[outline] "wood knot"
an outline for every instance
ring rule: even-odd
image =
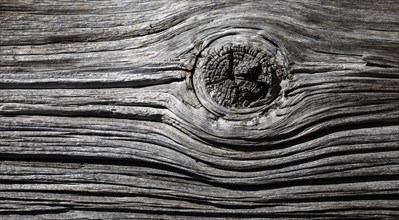
[[[259,106],[273,100],[278,94],[280,90],[279,84],[284,73],[283,67],[277,63],[276,57],[271,53],[246,45],[237,45],[227,44],[219,49],[211,52],[206,55],[203,62],[197,68],[203,85],[201,85],[212,100],[222,106],[231,109],[240,109]]]

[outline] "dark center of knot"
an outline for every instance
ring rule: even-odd
[[[224,47],[220,50],[209,54],[206,59],[205,63],[202,67],[202,71],[204,75],[205,88],[215,102],[226,107],[242,108],[250,105],[264,98],[269,94],[272,87],[272,79],[275,74],[275,67],[274,62],[271,56],[264,53],[251,47],[238,45],[234,46],[229,45]]]

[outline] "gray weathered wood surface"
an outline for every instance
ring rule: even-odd
[[[197,218],[238,218],[399,219],[399,4],[397,0],[285,1],[206,1],[57,0],[0,0],[0,219],[79,219],[142,218],[182,219]],[[261,114],[254,113],[251,119],[234,119],[208,111],[199,100],[192,83],[197,57],[223,39],[248,43],[258,39],[266,39],[280,49],[286,57],[290,77],[281,85],[278,105]]]

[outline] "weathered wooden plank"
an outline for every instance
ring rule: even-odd
[[[387,219],[399,218],[399,76],[399,6],[394,0],[374,1],[251,1],[239,2],[181,1],[177,2],[163,1],[148,2],[124,0],[66,1],[2,0],[0,7],[0,219],[65,219],[132,218],[179,219],[202,218]],[[276,96],[264,106],[230,110],[216,105],[197,89],[200,71],[208,55],[229,43],[248,46],[272,54],[285,71],[279,80]]]

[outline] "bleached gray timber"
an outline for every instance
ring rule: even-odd
[[[315,219],[399,219],[399,5],[397,0],[374,0],[236,1],[40,0],[0,0],[0,219],[204,219],[208,218]],[[281,81],[274,102],[248,112],[242,107],[238,113],[219,106],[196,89],[201,83],[197,78],[202,58],[228,43],[250,45],[259,50],[274,51],[284,62],[287,75]]]

